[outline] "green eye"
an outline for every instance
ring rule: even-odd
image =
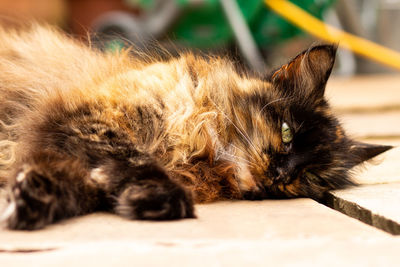
[[[290,143],[292,141],[293,137],[292,133],[290,128],[286,122],[285,121],[282,125],[281,133],[282,137],[283,144],[284,143]]]

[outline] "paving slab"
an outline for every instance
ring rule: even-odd
[[[389,184],[366,185],[361,186],[346,190],[341,190],[330,192],[330,196],[328,201],[328,205],[341,212],[375,227],[396,235],[400,235],[400,183],[387,183]]]
[[[373,226],[393,234],[400,235],[400,139],[391,140],[383,139],[364,140],[367,142],[382,144],[388,144],[396,146],[396,147],[379,156],[370,163],[354,169],[354,180],[362,185],[344,190],[338,190],[330,192],[327,202],[328,206]]]
[[[306,267],[313,266],[399,266],[400,262],[398,255],[400,244],[398,239],[365,241],[356,240],[348,241],[334,241],[322,238],[304,240],[282,240],[249,242],[241,240],[224,242],[214,241],[186,242],[182,243],[176,242],[166,243],[130,242],[108,242],[80,244],[54,251],[17,254],[0,254],[0,265],[5,266],[52,266],[136,266],[227,266],[231,267],[238,266],[302,266]]]
[[[376,157],[370,162],[358,167],[354,168],[354,173],[353,177],[356,182],[362,184],[375,184],[395,182],[400,182],[400,138],[396,139],[361,139],[360,141],[376,144],[389,145],[395,146],[392,149]]]
[[[348,133],[359,138],[374,138],[383,137],[387,138],[400,137],[400,75],[396,74],[384,75],[374,75],[345,78],[341,77],[332,77],[327,85],[326,94],[334,110],[346,128]]]
[[[331,192],[327,201],[328,205],[337,210],[366,223],[394,234],[400,234],[400,210],[396,204],[400,202],[400,120],[400,92],[399,87],[400,75],[374,75],[376,76],[354,77],[350,79],[340,78],[332,79],[327,88],[327,95],[348,133],[357,139],[372,143],[398,146],[376,158],[372,162],[354,169],[354,180],[364,186]]]
[[[263,239],[267,240],[277,238],[292,239],[323,236],[338,239],[352,239],[348,236],[349,232],[356,233],[359,238],[367,238],[386,235],[385,233],[363,224],[314,201],[310,199],[291,199],[289,200],[240,201],[219,202],[205,205],[196,205],[197,218],[174,221],[155,222],[147,221],[132,221],[107,213],[98,213],[66,220],[38,231],[11,231],[3,229],[0,233],[0,248],[5,245],[19,249],[21,245],[25,248],[34,248],[39,244],[44,244],[44,236],[49,249],[67,243],[116,240],[120,241],[133,240],[163,240],[180,239],[184,240],[203,239],[237,239],[256,240]]]
[[[357,138],[387,138],[389,139],[400,138],[400,109],[398,110],[387,111],[371,112],[352,112],[345,113],[337,112],[337,115],[346,130],[347,133]]]
[[[338,77],[332,77],[327,84],[326,94],[332,105],[338,110],[342,112],[361,112],[375,110],[375,111],[396,110],[400,110],[400,75],[398,74],[384,75],[373,75],[353,77],[346,78]]]
[[[67,220],[39,231],[10,231],[4,229],[0,231],[0,266],[17,266],[35,263],[41,266],[70,266],[74,264],[87,264],[105,266],[110,264],[129,265],[137,264],[141,266],[152,265],[184,266],[189,264],[195,266],[205,265],[216,266],[226,265],[237,266],[248,264],[263,266],[271,264],[285,266],[308,266],[313,263],[329,266],[339,264],[350,266],[358,262],[381,264],[400,264],[400,260],[397,256],[400,246],[400,240],[386,233],[340,213],[309,199],[246,201],[223,202],[196,206],[198,218],[167,222],[154,222],[130,221],[111,214],[99,213]]]

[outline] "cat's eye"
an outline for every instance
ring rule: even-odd
[[[292,141],[293,137],[292,131],[291,130],[289,126],[286,122],[283,122],[281,130],[281,134],[283,143],[290,143]]]

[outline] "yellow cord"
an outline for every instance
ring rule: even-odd
[[[264,0],[265,4],[272,10],[305,31],[321,39],[323,39],[329,42],[338,43],[342,46],[347,48],[361,55],[381,63],[400,70],[400,53],[387,48],[372,42],[350,34],[326,24],[315,18],[294,4],[286,0]]]

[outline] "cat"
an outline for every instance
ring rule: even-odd
[[[351,168],[391,148],[354,141],[347,136],[324,96],[325,87],[335,61],[336,45],[314,45],[269,75],[255,75],[241,72],[226,58],[214,56],[200,57],[189,52],[167,60],[135,58],[129,50],[113,53],[103,53],[83,44],[48,26],[32,25],[23,30],[0,28],[0,180],[7,189],[7,207],[3,213],[3,219],[9,229],[39,229],[62,219],[98,211],[110,211],[129,219],[166,220],[195,217],[194,204],[227,199],[255,199],[305,197],[321,199],[326,191],[353,185],[350,173]]]

